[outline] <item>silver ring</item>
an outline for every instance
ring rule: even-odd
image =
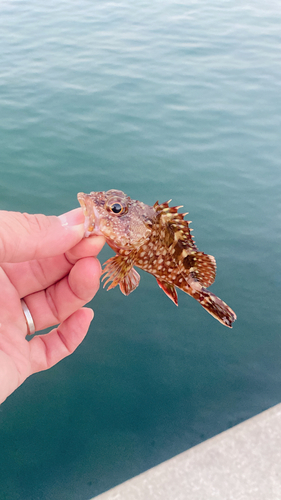
[[[21,300],[21,304],[25,318],[27,326],[28,331],[27,334],[30,335],[34,334],[36,330],[35,331],[35,326],[31,313],[24,300],[22,298]]]

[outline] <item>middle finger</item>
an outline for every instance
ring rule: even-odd
[[[18,292],[20,297],[22,297],[47,288],[52,284],[60,280],[67,275],[75,263],[80,259],[85,257],[96,256],[99,252],[104,244],[104,237],[91,237],[84,239],[63,255],[32,261],[17,263],[6,263],[1,266],[11,282]]]

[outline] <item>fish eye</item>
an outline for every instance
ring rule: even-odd
[[[113,212],[115,214],[121,214],[123,212],[123,208],[121,204],[116,202],[117,203],[113,203],[110,207],[111,212]]]

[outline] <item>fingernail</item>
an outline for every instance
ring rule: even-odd
[[[58,218],[60,219],[62,226],[70,226],[70,227],[74,226],[81,225],[84,223],[84,219],[83,212],[81,208],[77,208],[59,216]]]

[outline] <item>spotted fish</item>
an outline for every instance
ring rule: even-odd
[[[178,301],[176,287],[184,291],[195,299],[212,315],[224,325],[231,327],[236,318],[236,314],[228,305],[215,295],[206,289],[214,282],[216,273],[216,262],[214,257],[198,250],[193,239],[189,225],[190,221],[184,220],[186,214],[178,213],[179,206],[173,207],[169,206],[170,201],[161,204],[157,201],[153,206],[149,206],[137,200],[133,200],[121,191],[112,189],[106,192],[91,192],[90,194],[78,193],[78,200],[82,206],[85,217],[85,236],[96,235],[103,235],[111,248],[115,251],[116,255],[107,261],[103,272],[106,283],[111,282],[109,289],[119,286],[123,294],[128,295],[139,285],[140,277],[134,267],[136,266],[155,276],[158,284],[173,302],[177,305]]]

